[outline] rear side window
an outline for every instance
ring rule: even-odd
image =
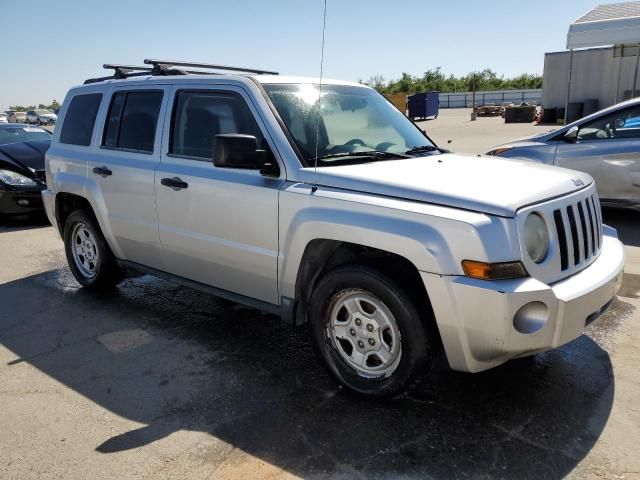
[[[152,154],[155,141],[156,128],[163,95],[163,91],[136,91],[134,92],[119,92],[113,95],[104,131],[103,146],[131,150]]]
[[[212,161],[214,139],[216,135],[234,133],[254,135],[262,144],[262,136],[252,114],[241,97],[235,94],[194,91],[181,91],[177,93],[174,108],[170,150],[171,154],[200,158],[206,161]]]
[[[102,97],[101,93],[86,94],[77,95],[72,98],[66,113],[60,136],[60,143],[86,146],[90,145],[96,117]]]

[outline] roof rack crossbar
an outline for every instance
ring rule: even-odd
[[[152,72],[152,68],[144,66],[127,65],[117,64],[103,64],[103,69],[114,69],[113,79],[122,79],[127,78],[131,74],[135,72]]]
[[[210,64],[204,63],[163,60],[151,59],[145,59],[144,62],[147,65],[152,65],[154,69],[154,73],[157,72],[159,73],[161,69],[174,66],[177,67],[185,67],[209,69],[260,74],[265,74],[278,75],[278,72],[258,69],[240,67],[234,66]],[[206,72],[188,72],[191,73],[208,73]]]

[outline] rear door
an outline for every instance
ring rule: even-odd
[[[278,204],[279,189],[283,182],[284,170],[280,179],[262,176],[259,171],[215,167],[212,161],[214,139],[217,134],[238,133],[255,135],[265,148],[269,148],[266,130],[248,96],[241,87],[219,86],[201,89],[174,87],[171,121],[165,128],[163,152],[156,176],[156,190],[160,237],[165,264],[169,272],[215,287],[271,303],[277,303]],[[166,181],[181,182],[179,187],[168,186]]]
[[[599,195],[602,201],[622,204],[640,202],[640,106],[634,106],[608,114],[580,126],[576,143],[560,142],[556,151],[556,165],[589,173],[596,181]]]
[[[161,85],[134,87],[117,87],[112,90],[108,109],[103,124],[99,154],[88,161],[88,177],[97,184],[100,197],[96,199],[102,211],[106,212],[107,222],[116,255],[120,258],[156,268],[162,268],[155,204],[154,173],[159,163],[162,126],[160,119],[164,118],[168,88]]]

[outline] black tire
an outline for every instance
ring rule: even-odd
[[[85,288],[98,291],[111,289],[121,282],[125,276],[125,269],[119,266],[101,231],[94,216],[83,210],[75,210],[68,216],[64,226],[64,240],[66,257],[71,271],[78,282]],[[94,251],[96,256],[95,271],[93,275],[87,275],[78,264],[74,256],[72,244],[72,236],[76,228],[84,226],[94,239]]]
[[[363,266],[350,265],[339,267],[323,276],[314,290],[310,304],[309,321],[309,331],[313,348],[321,363],[338,382],[351,391],[370,397],[383,398],[395,395],[414,386],[420,378],[428,373],[433,363],[433,355],[425,324],[426,319],[421,317],[413,302],[404,290],[388,276],[372,268]],[[363,291],[381,301],[394,317],[400,333],[401,355],[396,368],[386,377],[369,378],[361,375],[352,366],[347,363],[331,340],[327,330],[332,308],[342,295],[354,290]]]

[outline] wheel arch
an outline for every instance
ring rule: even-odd
[[[390,251],[355,243],[329,239],[314,239],[307,244],[299,266],[295,287],[295,297],[294,318],[297,325],[305,323],[307,318],[308,308],[312,293],[319,280],[326,274],[338,267],[343,265],[356,264],[370,267],[389,277],[402,287],[407,293],[423,318],[427,320],[427,327],[431,335],[435,334],[439,338],[429,295],[419,273],[418,269],[408,258]]]
[[[81,209],[86,211],[95,217],[95,214],[89,201],[84,197],[74,193],[60,192],[55,196],[55,217],[59,232],[61,236],[64,234],[64,229],[67,218],[75,210]]]
[[[63,236],[64,232],[64,224],[69,214],[76,209],[83,209],[93,216],[97,223],[109,247],[117,258],[121,258],[120,251],[114,243],[110,228],[107,222],[103,221],[105,213],[100,211],[96,203],[90,196],[88,197],[76,193],[64,192],[58,192],[55,198],[55,216],[60,235]]]

